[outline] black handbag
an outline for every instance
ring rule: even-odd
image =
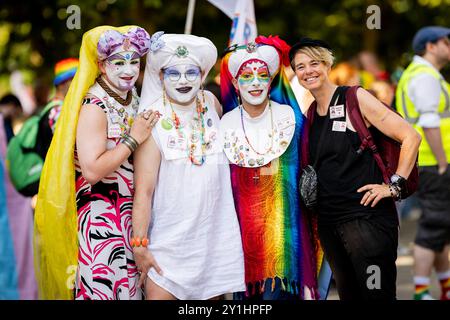
[[[319,144],[316,154],[315,160],[313,165],[307,165],[302,171],[299,181],[299,190],[300,196],[304,204],[307,208],[311,210],[315,210],[317,206],[318,188],[318,179],[316,169],[317,164],[322,148],[322,142],[326,131],[328,127],[329,119],[329,110],[327,116],[322,129],[320,137],[318,142]],[[336,105],[339,97],[339,93],[338,92],[334,105]],[[340,88],[337,88],[338,91]]]
[[[317,187],[318,183],[317,178],[317,173],[312,165],[309,165],[303,169],[300,177],[299,184],[300,195],[305,205],[309,209],[314,209],[317,204]]]

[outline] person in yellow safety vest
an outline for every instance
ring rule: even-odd
[[[419,182],[418,197],[422,212],[418,225],[414,248],[414,264],[415,300],[433,300],[429,290],[431,273],[434,265],[441,287],[441,300],[450,300],[450,269],[448,260],[450,237],[450,170],[449,166],[450,158],[450,87],[439,72],[450,60],[450,29],[437,26],[429,26],[421,29],[417,32],[413,40],[413,48],[416,55],[411,63],[404,72],[399,82],[396,93],[397,110],[409,121],[422,136],[422,141],[419,151]]]

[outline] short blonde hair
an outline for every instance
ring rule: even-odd
[[[296,51],[292,59],[291,64],[292,67],[295,71],[295,56],[300,53],[304,54],[308,56],[312,59],[322,62],[330,68],[333,64],[335,59],[332,52],[328,49],[322,47],[314,46],[305,46]]]

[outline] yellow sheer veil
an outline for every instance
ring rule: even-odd
[[[35,215],[34,242],[36,274],[40,299],[73,299],[73,291],[77,265],[78,246],[77,241],[77,212],[75,196],[75,180],[74,153],[76,133],[79,112],[82,101],[88,90],[94,83],[96,78],[99,73],[97,61],[97,45],[100,37],[106,30],[115,30],[123,34],[134,26],[113,27],[109,26],[100,26],[86,32],[83,36],[80,52],[78,69],[65,98],[60,117],[57,122],[55,133],[46,157],[41,177]]]

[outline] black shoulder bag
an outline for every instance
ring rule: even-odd
[[[308,209],[313,210],[317,207],[318,185],[318,180],[317,176],[316,167],[322,151],[323,139],[329,123],[329,112],[328,110],[326,117],[318,142],[319,144],[316,154],[315,160],[313,165],[309,165],[305,167],[302,171],[299,181],[299,185],[300,195],[303,202]],[[340,93],[338,93],[334,103],[335,106],[339,98]],[[336,90],[340,90],[339,86]]]

